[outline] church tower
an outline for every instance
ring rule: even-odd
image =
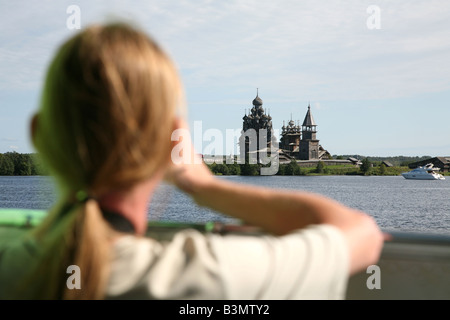
[[[295,122],[293,121],[291,115],[291,120],[289,121],[287,126],[283,123],[281,136],[280,143],[280,149],[284,152],[290,156],[294,158],[299,159],[299,147],[301,136],[301,130],[299,124],[295,125]]]
[[[256,153],[256,160],[258,164],[260,161],[260,151],[267,151],[267,148],[271,147],[272,136],[273,132],[272,123],[272,117],[266,113],[262,106],[263,102],[259,96],[257,90],[257,95],[252,103],[253,105],[248,115],[246,113],[243,118],[243,130],[240,139],[240,146],[245,148],[245,154],[247,159],[249,153]]]
[[[308,105],[308,110],[302,125],[302,135],[299,146],[299,160],[312,160],[319,159],[319,140],[316,139],[316,135],[317,131],[316,129],[317,125],[315,122],[310,109],[310,105]]]

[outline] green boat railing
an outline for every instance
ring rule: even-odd
[[[351,300],[415,300],[450,300],[450,235],[401,232],[386,232],[390,237],[385,243],[378,263],[353,276],[349,280],[346,299]],[[263,234],[261,230],[252,226],[227,224],[218,222],[196,223],[188,223],[161,221],[152,221],[148,223],[147,236],[160,240],[169,240],[178,231],[182,229],[191,228],[207,233],[258,235]],[[11,240],[37,225],[45,218],[47,212],[39,210],[17,209],[0,209],[0,246],[5,245]]]

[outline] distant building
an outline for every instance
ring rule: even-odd
[[[291,119],[286,126],[283,124],[280,142],[280,146],[281,152],[286,154],[292,158],[299,160],[315,160],[330,159],[331,157],[328,151],[323,148],[319,143],[319,141],[316,136],[317,130],[317,125],[313,117],[310,109],[310,105],[308,105],[308,109],[302,125],[301,127]]]
[[[252,155],[255,155],[256,160],[259,164],[262,151],[268,156],[272,143],[273,134],[272,121],[272,117],[268,114],[266,112],[263,107],[263,101],[259,96],[257,90],[257,95],[252,103],[253,105],[248,115],[246,112],[243,118],[243,129],[239,143],[241,148],[244,148],[246,158]]]
[[[348,161],[354,165],[360,166],[361,164],[362,166],[362,161],[358,159],[352,157],[348,157],[350,158],[347,158],[347,162]]]
[[[301,136],[301,130],[299,124],[295,125],[295,122],[291,119],[286,127],[284,121],[283,122],[282,131],[280,141],[280,149],[286,154],[292,158],[299,159],[299,148]]]
[[[435,158],[431,158],[424,160],[412,163],[411,163],[407,166],[412,169],[416,168],[419,166],[424,166],[429,163],[432,163],[434,167],[435,167],[439,168],[441,172],[449,172],[450,170],[450,157],[433,157]]]
[[[382,164],[383,164],[387,167],[392,167],[395,166],[391,163],[387,161],[383,161]]]

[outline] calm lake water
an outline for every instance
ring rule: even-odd
[[[288,189],[303,190],[319,193],[339,201],[349,206],[366,212],[373,216],[382,228],[387,231],[397,231],[431,233],[450,235],[450,179],[438,181],[431,181],[407,180],[400,176],[296,176],[225,176],[219,178],[246,184]],[[192,222],[201,223],[210,221],[233,222],[235,221],[218,213],[198,206],[187,196],[171,186],[163,183],[156,191],[149,210],[149,219],[179,222]],[[51,179],[47,177],[10,177],[0,176],[0,208],[48,209],[52,206],[56,198],[55,188]]]

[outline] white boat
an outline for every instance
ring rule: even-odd
[[[406,179],[427,180],[445,180],[444,176],[438,172],[441,169],[434,167],[432,163],[430,163],[424,166],[420,166],[408,172],[406,172],[402,173],[402,176]]]

